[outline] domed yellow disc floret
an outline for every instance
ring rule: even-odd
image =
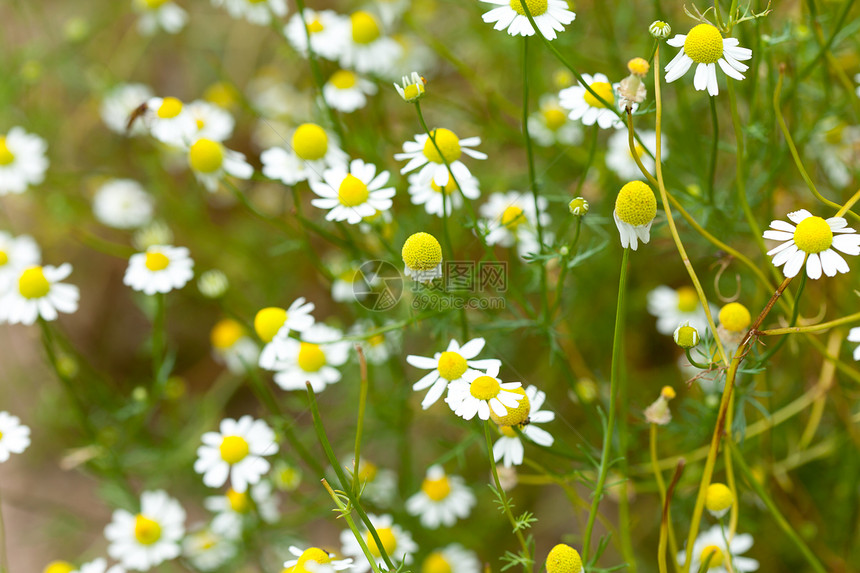
[[[76,570],[76,567],[72,564],[66,561],[53,561],[44,568],[43,573],[71,573]]]
[[[476,379],[470,384],[470,392],[473,397],[479,400],[489,400],[497,396],[501,390],[499,383],[496,379],[487,375],[476,377]]]
[[[512,426],[521,424],[528,419],[530,412],[530,401],[523,388],[519,387],[509,391],[521,396],[520,400],[515,408],[505,407],[508,413],[504,416],[498,416],[491,409],[490,416],[492,421],[501,426]]]
[[[164,97],[157,111],[158,118],[169,119],[176,117],[182,112],[183,106],[182,102],[178,99],[174,97]]]
[[[725,485],[721,483],[713,483],[708,486],[706,493],[705,507],[712,512],[722,512],[731,507],[733,503],[733,497],[730,489]]]
[[[514,229],[524,222],[526,220],[523,209],[520,207],[512,204],[505,209],[501,216],[501,224],[507,228]]]
[[[237,321],[229,318],[225,318],[217,322],[211,331],[210,336],[212,346],[217,349],[224,350],[231,348],[234,344],[244,336],[245,332],[244,327]]]
[[[691,29],[687,36],[684,43],[684,51],[694,62],[707,64],[716,63],[723,55],[723,38],[719,31],[716,27],[709,24],[700,24]]]
[[[222,167],[224,156],[223,146],[219,143],[208,139],[201,138],[192,145],[189,152],[189,161],[192,168],[196,171],[207,174],[216,172]]]
[[[28,299],[37,299],[46,296],[50,291],[50,283],[46,278],[41,266],[34,266],[23,271],[19,278],[18,284],[21,296]]]
[[[700,563],[703,564],[710,558],[708,569],[716,568],[722,566],[724,559],[724,555],[722,549],[715,545],[710,545],[703,548],[703,549],[700,555]]]
[[[642,181],[633,181],[624,185],[618,195],[615,205],[615,212],[620,220],[635,227],[645,225],[651,222],[656,216],[656,198],[651,188]]]
[[[14,162],[15,158],[14,154],[10,151],[7,145],[5,136],[0,136],[0,166],[5,166],[10,164]]]
[[[145,260],[145,265],[147,269],[154,272],[164,270],[169,266],[170,260],[165,254],[157,251],[151,251],[146,253]]]
[[[381,36],[379,25],[374,17],[369,13],[365,11],[356,11],[350,17],[352,29],[352,37],[354,42],[358,44],[370,44]]]
[[[328,137],[324,129],[316,124],[310,123],[306,123],[299,126],[294,133],[291,140],[291,145],[296,154],[302,159],[309,161],[319,160],[325,156],[328,150]]]
[[[338,89],[343,90],[351,88],[355,86],[357,82],[357,76],[352,72],[345,70],[339,70],[330,77],[329,82]]]
[[[528,7],[529,11],[534,18],[545,13],[548,8],[548,0],[510,0],[510,6],[518,15],[526,16],[526,13],[523,7],[523,3]]]
[[[397,547],[397,541],[392,529],[388,527],[376,528],[377,534],[382,544],[384,549],[388,555],[392,555]],[[372,555],[378,558],[381,557],[381,552],[375,540],[369,530],[365,535],[365,540]]]
[[[676,396],[676,391],[670,386],[667,385],[662,387],[661,391],[661,395],[664,399],[669,400],[673,400]]]
[[[615,100],[614,90],[611,84],[606,82],[594,82],[588,86],[605,101],[610,104],[613,104]],[[584,100],[589,106],[599,108],[605,108],[606,106],[590,92],[586,91],[584,94]]]
[[[746,330],[749,326],[751,322],[751,315],[748,309],[743,305],[737,302],[732,302],[722,307],[719,313],[719,320],[721,325],[727,330],[733,332],[741,332]]]
[[[229,464],[234,464],[244,459],[249,453],[249,443],[242,437],[233,435],[224,437],[219,448],[222,459]]]
[[[151,545],[157,542],[161,537],[161,526],[154,520],[142,514],[138,514],[135,519],[134,532],[135,539],[142,545]]]
[[[436,268],[442,261],[442,253],[441,246],[437,239],[431,234],[423,232],[412,234],[405,242],[402,249],[402,257],[405,264],[410,270],[431,270]]]
[[[546,569],[547,573],[580,573],[582,570],[582,561],[578,551],[565,544],[558,544],[551,549],[546,560]]]
[[[247,513],[251,507],[251,501],[247,492],[241,493],[230,488],[226,493],[226,496],[230,506],[231,510],[237,513]]]
[[[271,341],[286,321],[287,317],[287,313],[285,309],[277,307],[267,307],[259,311],[256,315],[254,321],[254,327],[257,334],[263,342],[267,343]]]
[[[675,291],[678,297],[678,310],[684,313],[690,313],[695,311],[699,305],[699,301],[697,293],[692,287],[682,286]]]
[[[338,199],[341,204],[346,207],[354,207],[362,204],[368,200],[369,192],[367,185],[362,181],[351,174],[347,174],[341,183],[338,190]]]
[[[556,107],[549,107],[542,110],[542,112],[547,128],[553,131],[556,131],[562,127],[567,121],[567,114],[562,110]]]
[[[828,224],[822,217],[812,216],[801,221],[797,226],[794,233],[794,240],[797,246],[800,250],[810,254],[817,253],[827,250],[832,245],[833,239],[833,234],[832,230]]]
[[[437,369],[442,378],[450,381],[459,379],[466,371],[468,367],[466,359],[462,357],[459,353],[451,351],[445,351],[440,356]]]
[[[451,565],[441,552],[436,551],[427,556],[427,557],[422,564],[421,569],[421,573],[452,573],[452,569]]]
[[[306,372],[318,372],[326,363],[326,355],[318,344],[302,342],[300,345],[297,361],[300,368]]]
[[[446,476],[442,476],[441,478],[433,480],[429,479],[424,480],[421,487],[422,492],[432,501],[440,501],[448,497],[451,491],[450,481]]]
[[[461,157],[461,148],[459,139],[455,133],[445,128],[439,128],[432,131],[433,138],[435,139],[436,147],[428,136],[424,146],[423,153],[428,160],[435,163],[444,163],[443,157],[449,164],[457,160]],[[437,145],[442,154],[436,149]]]
[[[319,548],[311,547],[304,551],[299,558],[297,564],[302,566],[309,561],[312,561],[321,564],[326,564],[331,562],[331,558],[327,552]]]
[[[632,58],[628,63],[628,70],[633,74],[641,77],[647,75],[650,69],[650,65],[647,60],[640,57]]]

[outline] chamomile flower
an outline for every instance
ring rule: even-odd
[[[314,324],[314,318],[311,314],[315,307],[314,303],[309,302],[303,297],[299,297],[286,310],[279,307],[268,307],[260,310],[256,315],[254,321],[254,328],[261,340],[266,344],[260,356],[259,366],[266,369],[272,369],[275,361],[286,357],[285,343],[288,339],[291,332],[304,332]]]
[[[651,226],[656,214],[656,198],[650,186],[640,181],[633,181],[624,185],[617,196],[613,215],[620,237],[622,247],[637,250],[639,240],[644,244],[649,243]]]
[[[466,549],[457,543],[452,543],[441,549],[431,552],[423,561],[421,567],[421,573],[480,573],[481,569],[481,564],[475,552]]]
[[[381,467],[361,455],[359,462],[358,473],[359,483],[363,486],[362,498],[365,498],[374,505],[381,508],[391,507],[398,496],[398,482],[396,473],[390,469]],[[342,457],[341,466],[347,470],[348,477],[352,478],[354,466],[354,456]],[[332,479],[337,479],[332,469],[331,475]]]
[[[424,182],[434,181],[440,187],[447,186],[449,182],[449,173],[446,161],[456,180],[461,181],[471,178],[471,172],[460,159],[464,153],[473,158],[482,160],[487,158],[487,155],[472,148],[482,143],[480,137],[472,137],[461,139],[453,132],[444,128],[438,128],[431,132],[435,140],[435,144],[427,134],[417,134],[414,141],[408,141],[403,144],[403,153],[394,154],[395,161],[410,160],[401,170],[401,174],[405,174],[419,168],[419,181]]]
[[[141,227],[149,223],[152,219],[154,207],[154,198],[148,194],[139,182],[129,179],[112,179],[101,185],[93,197],[92,206],[95,217],[102,223],[110,227],[121,229],[131,229]]]
[[[56,320],[59,312],[66,313],[73,313],[78,309],[79,291],[78,287],[60,282],[72,273],[72,265],[65,263],[58,267],[50,266],[30,266],[19,271],[13,280],[13,285],[0,299],[0,323],[32,325],[40,317],[47,321]]]
[[[108,92],[102,101],[100,109],[101,118],[110,130],[121,135],[143,135],[148,131],[144,121],[136,121],[128,128],[129,117],[142,104],[149,102],[154,97],[152,91],[147,85],[136,83],[129,83],[116,86]]]
[[[651,424],[661,425],[666,425],[671,422],[671,411],[668,404],[670,400],[674,399],[676,395],[675,390],[670,386],[664,386],[661,390],[661,392],[657,399],[646,408],[643,413],[646,421]]]
[[[49,163],[45,155],[47,148],[45,140],[36,135],[28,133],[21,127],[13,127],[6,134],[0,135],[0,196],[8,194],[20,194],[29,188],[42,182]]]
[[[546,397],[545,392],[539,390],[532,385],[525,389],[523,397],[514,410],[520,409],[525,405],[525,420],[516,424],[516,426],[524,436],[536,444],[544,446],[551,446],[554,442],[554,438],[550,433],[535,425],[553,421],[556,417],[551,411],[541,409]],[[513,429],[512,425],[503,418],[495,421],[499,423],[499,429],[502,435],[493,445],[494,460],[501,463],[506,467],[523,464],[524,446],[520,437]]]
[[[569,111],[569,119],[581,121],[583,125],[590,126],[597,123],[601,129],[607,129],[611,127],[620,128],[624,126],[614,111],[606,106],[582,85],[574,85],[559,92],[560,105]],[[619,106],[616,95],[619,83],[612,84],[604,74],[598,73],[592,76],[588,74],[582,74],[583,81],[607,103],[617,110]],[[636,107],[635,103],[631,108],[635,111]]]
[[[456,414],[466,420],[470,420],[477,414],[480,419],[489,420],[491,410],[498,416],[505,416],[508,412],[507,408],[516,408],[523,396],[512,390],[522,387],[520,382],[503,382],[497,377],[499,372],[499,365],[491,365],[484,373],[474,370],[467,370],[460,379],[450,382],[446,402]]]
[[[555,40],[557,31],[564,31],[564,26],[573,22],[576,15],[568,9],[568,3],[564,0],[481,0],[483,2],[499,6],[483,14],[482,18],[485,23],[494,23],[494,30],[506,30],[512,36],[533,36],[535,31],[526,14],[523,4],[525,4],[539,30],[540,34],[549,40]]]
[[[520,257],[540,251],[540,246],[537,239],[537,228],[538,216],[543,227],[547,227],[552,220],[546,212],[547,204],[546,198],[538,197],[538,211],[535,210],[535,203],[531,195],[525,195],[517,191],[510,191],[506,193],[494,193],[489,196],[488,202],[481,206],[479,212],[486,219],[485,223],[487,231],[485,239],[488,245],[499,245],[503,247],[510,247],[516,245]]]
[[[117,560],[127,569],[146,571],[167,560],[172,560],[180,555],[180,543],[185,533],[185,525],[186,513],[179,503],[162,490],[142,492],[141,497],[140,513],[133,514],[123,509],[114,510],[111,523],[106,526],[104,533],[109,543],[108,550],[109,556]]]
[[[196,100],[186,106],[188,112],[195,122],[196,131],[193,135],[194,139],[203,138],[218,142],[224,142],[232,135],[235,124],[235,120],[229,112],[222,108],[212,103],[202,100]]]
[[[788,217],[796,226],[781,220],[772,221],[769,229],[764,232],[763,237],[767,239],[784,242],[766,253],[773,256],[772,262],[777,267],[783,266],[783,272],[786,277],[795,277],[806,263],[806,275],[812,279],[819,279],[823,273],[829,277],[849,272],[849,268],[844,258],[835,251],[854,256],[860,254],[860,237],[853,228],[847,227],[847,220],[841,217],[833,217],[826,219],[812,215],[809,211],[803,209],[788,213]]]
[[[17,416],[12,415],[5,411],[0,411],[0,463],[6,462],[12,453],[19,454],[24,452],[29,446],[31,442],[30,437],[30,428],[23,424]]]
[[[706,493],[705,507],[714,517],[718,519],[724,516],[734,503],[734,497],[729,487],[721,483],[711,483],[708,487]]]
[[[350,558],[338,560],[332,559],[335,556],[317,547],[310,547],[303,550],[295,546],[289,546],[289,552],[297,559],[291,559],[284,562],[283,566],[285,570],[289,570],[293,573],[333,573],[350,569],[354,560]]]
[[[731,561],[731,569],[737,573],[745,573],[758,570],[760,564],[757,560],[740,556],[753,546],[753,537],[748,534],[735,534],[727,545],[720,525],[715,525],[708,530],[701,533],[694,543],[689,571],[698,571],[703,563],[710,557],[708,573],[726,573],[730,570],[726,565],[729,560]],[[678,564],[684,566],[686,559],[686,553],[682,551],[677,556]]]
[[[366,11],[361,10],[351,13],[348,23],[340,27],[342,47],[339,60],[341,67],[355,70],[360,73],[369,73],[384,76],[389,74],[394,64],[401,55],[402,48],[396,41],[384,35],[379,21],[374,15]]]
[[[429,529],[434,529],[442,525],[449,527],[453,526],[458,520],[467,518],[476,502],[475,494],[465,485],[463,478],[459,476],[447,475],[441,465],[432,465],[427,471],[419,492],[407,499],[405,507],[407,512],[411,515],[419,517],[422,525]]]
[[[237,320],[226,318],[217,322],[211,331],[210,338],[214,356],[217,361],[225,364],[230,372],[237,374],[245,373],[248,368],[256,364],[260,353],[258,345],[248,334],[244,327]]]
[[[137,26],[140,33],[147,36],[155,34],[159,28],[170,34],[175,34],[182,30],[188,21],[188,13],[174,2],[167,0],[132,0],[133,9],[139,15]]]
[[[177,98],[170,96],[165,98],[157,97],[150,98],[146,103],[147,110],[145,119],[153,136],[160,141],[172,146],[179,147],[187,145],[197,130],[196,122],[182,101]]]
[[[481,375],[480,370],[486,371],[491,368],[500,368],[502,362],[497,359],[476,359],[485,346],[485,338],[475,338],[460,346],[457,340],[452,339],[444,352],[436,353],[432,358],[413,355],[408,355],[406,360],[410,365],[423,370],[431,371],[413,384],[413,390],[418,391],[429,390],[422,402],[422,408],[426,410],[439,399],[451,382],[459,381],[470,369]]]
[[[41,257],[40,249],[34,239],[27,235],[20,235],[16,237],[6,232],[0,231],[0,298],[13,285],[21,270],[39,264]]]
[[[201,527],[189,533],[185,538],[182,545],[182,555],[197,569],[201,571],[212,571],[219,568],[236,555],[237,549],[235,542],[224,535],[215,531],[210,527]]]
[[[394,187],[385,187],[391,175],[388,171],[377,172],[377,167],[358,159],[351,161],[348,167],[334,167],[323,172],[323,181],[310,181],[311,190],[320,197],[311,201],[312,206],[322,209],[329,209],[325,220],[334,221],[345,221],[350,224],[359,224],[363,218],[391,208],[393,204],[392,198],[396,191]]]
[[[401,84],[394,83],[393,85],[402,99],[408,103],[413,103],[423,97],[426,92],[426,82],[424,78],[420,76],[417,72],[413,71],[410,76],[402,76]]]
[[[557,544],[552,548],[547,556],[545,565],[547,573],[581,573],[582,569],[582,560],[579,552],[570,546],[565,544]]]
[[[338,70],[332,74],[324,85],[322,92],[324,100],[333,108],[345,113],[350,113],[364,107],[367,102],[367,96],[375,94],[377,90],[376,84],[363,78],[354,72],[346,70]]]
[[[404,263],[404,274],[417,282],[430,283],[433,279],[442,277],[442,255],[441,246],[434,236],[425,232],[413,233],[405,242],[401,251],[402,259]]]
[[[271,467],[265,457],[278,453],[279,447],[272,429],[262,420],[255,420],[249,414],[237,420],[228,418],[221,420],[219,432],[205,432],[201,438],[203,443],[197,450],[198,458],[194,465],[194,471],[203,475],[203,483],[209,487],[219,487],[224,485],[229,478],[233,490],[243,494],[250,485],[256,484]]]
[[[157,293],[166,293],[172,290],[182,288],[193,276],[193,269],[194,261],[190,258],[188,249],[184,247],[175,247],[167,245],[150,246],[144,253],[137,253],[131,256],[123,281],[128,286],[137,291],[141,291],[148,295],[153,295]]]
[[[749,67],[740,61],[752,59],[752,50],[739,47],[739,41],[735,38],[723,38],[718,28],[710,24],[703,23],[694,27],[685,35],[680,34],[666,41],[670,46],[683,48],[665,67],[666,82],[670,83],[682,77],[695,62],[697,64],[694,79],[694,88],[699,91],[707,90],[712,97],[719,93],[716,71],[717,63],[726,75],[737,80],[744,80],[743,74]]]
[[[707,319],[696,292],[692,287],[682,286],[677,289],[662,285],[650,291],[647,296],[648,312],[657,318],[656,328],[661,334],[672,335],[681,323],[687,323],[699,332],[703,332],[708,329]],[[710,309],[713,315],[717,312],[717,308],[711,305]]]
[[[273,485],[267,480],[262,480],[249,487],[247,491],[240,493],[231,488],[224,495],[210,496],[204,500],[204,508],[216,514],[212,521],[211,528],[213,532],[232,540],[240,540],[245,521],[255,514],[265,523],[275,523],[280,518],[279,499],[274,493]]]
[[[345,363],[348,358],[351,343],[343,340],[343,334],[337,329],[321,324],[315,324],[302,333],[301,342],[292,338],[284,340],[281,357],[271,367],[275,371],[274,380],[283,390],[305,390],[307,382],[310,382],[314,392],[318,393],[324,390],[327,385],[340,381],[342,374],[337,368]]]
[[[291,45],[303,56],[308,57],[308,36],[310,36],[310,47],[317,56],[333,61],[338,60],[343,48],[342,34],[341,30],[346,26],[346,18],[330,10],[316,11],[306,7],[303,12],[294,14],[284,28],[284,34]]]
[[[529,132],[534,142],[543,147],[548,147],[555,144],[564,145],[574,145],[582,141],[582,130],[578,124],[569,120],[567,111],[561,107],[558,97],[554,94],[546,94],[541,97],[538,111],[531,114],[528,121]]]
[[[108,562],[103,558],[98,558],[82,565],[78,569],[74,569],[74,573],[125,573],[125,569],[120,564],[116,564],[108,568]]]
[[[289,151],[281,147],[273,147],[264,151],[261,155],[264,176],[278,180],[288,185],[294,185],[301,181],[321,181],[326,169],[343,168],[348,162],[348,156],[339,148],[335,136],[314,123],[305,123],[298,126],[293,132],[290,138]]]
[[[850,330],[848,335],[847,340],[851,342],[860,342],[860,327],[855,327]],[[854,361],[860,361],[860,345],[854,351],[853,356]]]
[[[607,166],[621,179],[626,181],[646,178],[638,166],[630,149],[627,131],[617,131],[610,136],[608,142],[608,150],[605,161]],[[634,141],[636,153],[646,170],[650,173],[654,173],[655,167],[655,160],[646,152],[646,148],[651,154],[656,155],[656,131],[642,131],[638,133],[642,142]],[[664,162],[668,156],[668,147],[664,136],[661,142],[661,157]]]
[[[212,0],[212,4],[217,7],[225,7],[232,18],[239,19],[244,19],[253,24],[264,26],[268,26],[274,17],[281,18],[287,14],[287,5],[285,0]]]
[[[242,179],[249,179],[253,173],[253,168],[246,160],[244,154],[227,148],[220,142],[201,137],[192,143],[188,150],[188,158],[189,164],[197,180],[210,192],[215,192],[221,179],[228,175]]]
[[[378,515],[370,514],[368,516],[386,553],[394,562],[402,561],[408,564],[412,561],[412,553],[416,552],[418,548],[412,538],[411,534],[394,523],[391,515]],[[342,547],[342,553],[354,559],[352,573],[366,573],[372,568],[351,530],[342,530],[340,536]],[[361,524],[361,534],[370,552],[379,567],[385,567],[379,546],[370,532]]]
[[[442,217],[444,204],[446,216],[451,216],[454,209],[459,209],[463,204],[462,195],[473,201],[480,196],[478,179],[470,175],[464,179],[457,178],[461,188],[461,193],[457,193],[457,185],[451,180],[444,186],[437,185],[433,180],[427,181],[423,179],[419,173],[411,173],[408,178],[409,185],[408,190],[413,205],[423,205],[428,214]]]

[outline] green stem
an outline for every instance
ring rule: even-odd
[[[163,370],[163,364],[165,352],[166,340],[166,297],[165,293],[157,293],[154,295],[155,303],[155,310],[152,333],[152,360],[153,382],[153,389],[151,397],[153,404],[161,399],[167,378],[166,374]]]
[[[800,303],[800,299],[806,283],[807,277],[806,273],[802,272],[799,286],[795,296],[794,307],[789,327],[793,327],[796,323],[799,315]],[[760,364],[764,364],[778,351],[788,338],[787,336],[782,336],[774,345],[758,358],[757,362]]]
[[[794,333],[813,333],[823,331],[841,325],[860,321],[860,313],[856,313],[831,321],[807,326],[780,328],[761,331],[757,331],[757,335],[778,335]]]
[[[322,478],[321,482],[340,511],[340,515],[343,516],[369,563],[374,573],[381,573],[375,558],[369,549],[363,536],[359,531],[352,518],[350,509],[343,503],[337,493],[331,488],[326,479]]]
[[[707,371],[712,369],[710,365],[700,363],[693,358],[691,354],[691,349],[685,348],[685,354],[687,359],[691,365],[701,370],[705,370]]]
[[[359,476],[362,432],[363,432],[364,419],[369,383],[366,359],[361,345],[356,345],[356,349],[359,357],[360,373],[360,384],[359,407],[354,452],[353,493],[357,496],[360,489]]]

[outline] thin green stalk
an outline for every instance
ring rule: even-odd
[[[672,555],[678,555],[677,543],[671,521],[671,515],[668,510],[668,500],[666,487],[664,479],[658,463],[657,446],[657,439],[658,425],[651,422],[649,436],[649,449],[652,468],[660,497],[661,505],[664,509],[663,521],[665,522],[666,534],[670,550]],[[662,548],[658,553],[658,564],[660,569],[660,573],[666,573],[665,554],[665,544],[664,533],[661,526],[661,536],[660,541]],[[673,557],[672,561],[675,572],[679,571],[677,561]]]
[[[360,490],[359,472],[360,466],[361,442],[369,383],[366,359],[361,345],[356,345],[356,349],[359,357],[360,373],[360,384],[359,407],[354,452],[353,493],[357,496]]]
[[[152,332],[152,346],[151,350],[152,358],[153,388],[151,396],[153,403],[161,399],[167,378],[166,374],[163,370],[163,363],[165,354],[166,340],[166,297],[165,293],[157,293],[154,295],[155,303],[155,309]]]
[[[691,365],[701,370],[711,370],[711,366],[707,364],[703,364],[697,361],[692,357],[690,348],[685,348],[685,354],[688,361]]]
[[[795,296],[794,307],[789,325],[789,327],[793,327],[796,323],[799,315],[800,305],[800,300],[806,283],[807,277],[806,272],[801,272],[801,279]],[[757,362],[760,364],[764,364],[778,351],[788,338],[787,336],[783,336],[770,348],[758,358]]]
[[[755,332],[758,335],[779,335],[795,333],[809,333],[820,332],[841,325],[860,321],[860,313],[855,313],[841,318],[826,322],[813,325],[794,327],[779,328],[760,331]]]
[[[381,573],[375,558],[369,549],[363,536],[359,531],[351,515],[351,511],[349,507],[344,505],[337,493],[331,487],[324,477],[321,482],[340,511],[340,515],[344,518],[368,561],[374,573]]]

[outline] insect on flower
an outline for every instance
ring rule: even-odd
[[[149,108],[146,101],[145,101],[138,106],[129,114],[126,126],[126,132],[129,133],[137,120],[145,115]]]

